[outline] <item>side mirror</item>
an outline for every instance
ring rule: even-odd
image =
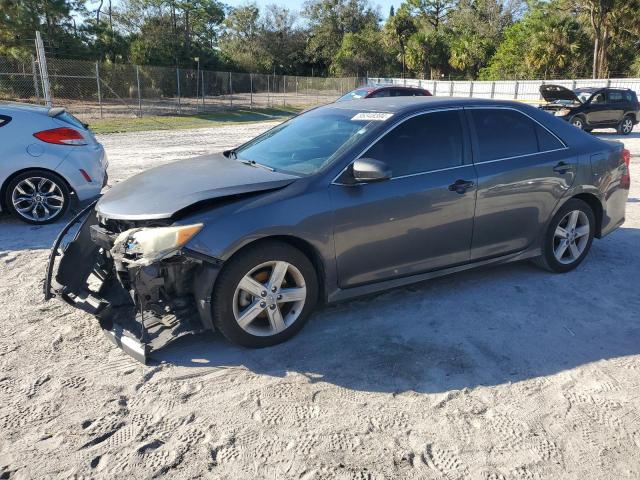
[[[387,180],[391,178],[391,172],[385,162],[369,158],[359,158],[353,164],[353,176],[356,182],[375,182]]]

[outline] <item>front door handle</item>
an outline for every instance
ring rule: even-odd
[[[474,187],[474,183],[475,182],[459,179],[457,180],[447,188],[451,191],[461,194],[463,194],[469,189]]]
[[[562,161],[561,161],[553,168],[554,172],[561,174],[565,174],[566,173],[572,169],[571,165],[568,164]]]

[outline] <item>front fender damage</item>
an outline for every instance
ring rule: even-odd
[[[151,354],[181,336],[213,329],[210,304],[213,286],[221,265],[219,261],[191,254],[188,249],[180,249],[162,258],[144,259],[128,258],[121,246],[133,229],[120,232],[111,232],[99,223],[93,208],[89,208],[67,225],[53,245],[45,283],[45,300],[55,296],[69,304],[95,316],[107,337],[127,353],[143,363],[147,363]],[[71,241],[63,245],[65,239],[76,224],[80,224]]]

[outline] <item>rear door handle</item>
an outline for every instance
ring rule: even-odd
[[[572,169],[571,165],[561,161],[553,168],[554,172],[562,174],[566,173]]]
[[[472,188],[475,185],[473,181],[470,181],[459,179],[457,180],[447,188],[451,191],[461,194],[465,193],[468,189]]]

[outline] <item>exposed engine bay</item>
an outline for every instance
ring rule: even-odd
[[[45,285],[45,299],[57,296],[72,305],[94,315],[109,339],[135,358],[144,363],[148,362],[149,354],[185,334],[213,330],[210,305],[213,286],[222,263],[183,248],[170,248],[168,241],[172,236],[189,235],[188,228],[195,230],[195,226],[171,227],[158,221],[128,221],[100,219],[91,205],[72,220],[61,233],[52,248]],[[154,232],[164,227],[163,237],[145,235],[145,227],[153,227]],[[62,246],[72,227],[81,224],[71,241]]]

